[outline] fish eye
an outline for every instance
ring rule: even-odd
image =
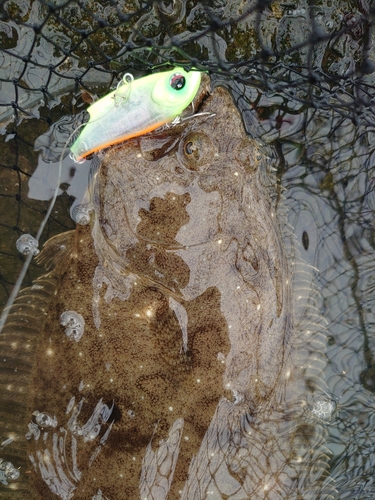
[[[184,151],[186,155],[190,156],[194,154],[194,150],[195,152],[197,149],[196,145],[195,147],[192,141],[189,141],[185,143],[184,147]]]
[[[197,171],[212,161],[212,158],[216,150],[215,146],[207,135],[201,132],[191,132],[180,142],[179,151],[179,157],[184,166],[190,170]]]
[[[171,87],[176,90],[180,90],[185,87],[186,80],[184,76],[180,74],[177,73],[171,76],[170,83]]]
[[[189,162],[190,161],[199,162],[200,159],[202,154],[201,147],[203,146],[202,142],[199,137],[195,136],[195,137],[190,138],[183,143],[183,152]]]

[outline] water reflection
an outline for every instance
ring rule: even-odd
[[[291,224],[295,227],[297,238],[303,241],[305,231],[309,237],[309,246],[302,255],[319,270],[318,278],[322,295],[322,310],[329,331],[328,364],[326,370],[326,379],[330,390],[338,405],[337,417],[328,426],[327,442],[333,453],[332,464],[332,475],[335,479],[339,498],[357,498],[362,500],[373,498],[373,489],[371,475],[374,437],[373,426],[375,405],[373,376],[375,339],[373,332],[373,314],[375,297],[372,279],[374,272],[373,178],[374,174],[374,131],[369,128],[356,126],[351,121],[331,113],[321,113],[309,111],[303,118],[308,126],[291,136],[287,135],[278,144],[283,169],[282,182],[286,189]]]
[[[237,102],[243,114],[248,131],[266,143],[272,144],[276,153],[269,159],[277,169],[279,182],[283,188],[287,217],[301,246],[302,257],[317,270],[315,276],[321,291],[318,302],[328,328],[328,363],[325,369],[325,379],[328,385],[326,398],[311,401],[311,411],[330,416],[323,424],[327,434],[324,442],[331,450],[331,475],[338,491],[335,498],[366,500],[375,496],[373,480],[374,432],[374,312],[374,161],[373,104],[365,86],[374,83],[371,68],[372,52],[362,61],[361,56],[368,24],[368,7],[361,2],[353,8],[344,2],[339,6],[328,6],[321,2],[321,9],[313,19],[322,29],[320,42],[288,53],[275,69],[271,83],[284,86],[287,95],[274,92],[263,93],[252,87],[234,89]],[[242,19],[230,29],[224,27],[198,40],[200,60],[221,61],[231,58],[258,83],[261,71],[253,63],[259,50],[253,28],[255,17],[264,25],[261,34],[263,48],[272,50],[274,41],[280,54],[310,37],[309,7],[303,3],[297,8],[274,4],[258,16]],[[33,235],[38,224],[37,216],[45,207],[26,198],[27,177],[36,169],[37,157],[26,144],[42,136],[41,120],[29,120],[31,125],[9,133],[5,146],[2,184],[4,205],[3,218],[7,233],[1,238],[2,260],[10,253],[9,244],[15,244],[20,227]],[[18,115],[38,116],[42,99],[57,106],[51,120],[57,123],[61,115],[69,112],[60,105],[62,95],[71,89],[60,75],[30,63],[24,77],[25,87],[13,87],[12,78],[23,71],[25,62],[20,59],[1,66],[7,81],[2,88],[2,96],[7,103],[16,98],[14,89],[18,88]],[[368,65],[368,73],[353,85],[361,115],[357,114],[357,108],[350,89],[341,94],[323,82],[310,86],[306,92],[291,89],[284,63],[294,62],[306,68],[305,79],[309,79],[311,62],[328,72],[344,76]],[[157,448],[148,447],[148,463],[160,466],[159,456],[166,456],[169,470],[174,468],[175,452],[181,438],[181,423],[176,419],[166,433],[164,443]],[[69,227],[69,208],[72,202],[68,195],[75,197],[78,204],[82,202],[81,189],[69,174],[63,179],[71,185],[61,198],[51,221],[52,234]],[[60,65],[67,78],[74,78],[80,59],[64,59],[59,51],[52,56],[51,47],[43,37],[37,47],[36,63]],[[209,10],[196,6],[188,13],[187,26],[191,33],[180,32],[175,41],[182,44],[194,38],[204,22],[210,23]],[[19,53],[28,53],[32,48],[34,34],[31,28],[20,28],[14,22],[11,27],[18,34],[13,38]],[[160,25],[155,20],[155,11],[150,11],[141,19],[150,21],[133,40],[148,36],[160,37]],[[18,425],[16,421],[13,426],[0,433],[3,456],[7,454]],[[183,19],[186,11],[185,2],[176,2],[174,8],[165,11],[168,19]],[[48,35],[62,48],[70,48],[70,37],[54,35],[53,30]],[[234,2],[224,8],[223,16],[237,15],[241,2]],[[183,326],[183,312],[172,301],[162,306],[171,308]],[[11,477],[13,469],[3,461],[0,465],[1,478]],[[34,88],[45,85],[49,75],[53,75],[46,92],[28,92],[27,86]],[[85,426],[100,400],[94,401],[80,425]],[[109,81],[106,74],[96,70],[92,82]],[[151,479],[144,474],[142,490],[149,496]],[[42,290],[34,306],[42,312],[44,306]],[[27,1],[19,4],[20,17],[28,13]],[[12,119],[13,107],[3,117],[2,127]],[[30,20],[37,22],[41,14],[34,6]],[[301,82],[299,69],[292,71],[292,80]],[[99,486],[95,491],[96,498],[106,498]],[[125,60],[130,57],[121,48],[118,55]],[[16,268],[18,256],[13,261],[5,270]],[[353,124],[350,116],[363,123],[368,127]],[[10,489],[3,488],[0,494],[7,498]],[[243,36],[246,44],[232,43]],[[60,454],[59,435],[54,448]],[[216,415],[225,410],[220,402]],[[301,455],[307,445],[300,441]],[[70,461],[74,478],[78,473]],[[304,29],[295,30],[297,21]],[[129,419],[135,418],[129,406]],[[14,409],[23,396],[13,402]],[[232,494],[231,483],[225,493]],[[26,311],[29,306],[26,299],[23,305]],[[56,284],[45,282],[47,288]],[[44,170],[40,178],[47,179]],[[69,12],[74,18],[73,5]],[[27,355],[21,361],[27,364]],[[46,464],[41,456],[39,463]],[[141,212],[145,220],[147,213]]]
[[[277,162],[280,181],[285,190],[284,196],[289,220],[303,251],[303,258],[318,270],[317,277],[322,292],[321,310],[326,320],[329,334],[328,363],[324,373],[328,386],[328,399],[317,403],[320,407],[334,401],[337,407],[332,417],[324,425],[328,433],[325,440],[332,453],[331,473],[339,499],[354,498],[366,500],[374,496],[374,487],[372,483],[375,401],[373,397],[373,356],[375,339],[372,333],[374,301],[373,266],[374,242],[373,218],[374,202],[373,180],[374,164],[374,152],[371,148],[374,143],[374,132],[364,127],[356,127],[349,121],[331,114],[302,111],[292,122],[297,125],[290,128],[291,119],[274,111],[268,114],[261,109],[258,115],[253,113],[251,127],[256,119],[261,129],[269,132],[261,137],[274,145],[278,153]],[[175,460],[174,445],[181,437],[177,422],[172,426],[165,441],[172,464]],[[149,463],[158,462],[156,453],[150,448]],[[144,476],[144,491],[150,491],[149,480]],[[280,105],[279,99],[274,103],[268,99],[270,106]],[[275,116],[283,116],[282,120],[276,120]],[[279,126],[275,138],[276,122]],[[187,488],[186,499],[191,494]]]
[[[217,496],[265,498],[276,495],[282,498],[314,497],[328,498],[332,488],[324,439],[326,422],[334,411],[322,375],[325,362],[325,327],[318,308],[319,296],[313,282],[314,270],[300,259],[299,252],[287,223],[274,175],[267,169],[261,148],[245,135],[239,115],[227,91],[217,87],[210,94],[204,82],[194,107],[202,113],[148,139],[135,139],[118,148],[112,148],[91,175],[95,181],[89,197],[94,209],[93,223],[49,240],[41,257],[53,270],[17,302],[2,337],[5,368],[11,372],[16,358],[27,355],[22,339],[25,321],[30,331],[26,348],[33,352],[34,366],[20,387],[17,378],[4,388],[4,397],[11,401],[18,387],[30,394],[25,413],[35,417],[29,424],[27,453],[33,465],[29,488],[43,498],[51,491],[62,498],[93,496],[99,487],[110,496],[137,497],[139,490],[159,499],[170,497],[199,498]],[[50,305],[36,308],[41,294],[48,294],[55,282]],[[40,328],[40,314],[45,315],[45,324],[34,341],[34,332]],[[50,415],[59,430],[44,425]],[[18,441],[23,442],[22,430],[15,433]],[[12,341],[17,332],[20,336],[19,343]],[[25,474],[20,487],[27,488]]]

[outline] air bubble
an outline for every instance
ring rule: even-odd
[[[16,243],[16,247],[19,252],[24,255],[28,255],[31,253],[36,256],[40,252],[38,248],[38,242],[34,237],[29,234],[24,234],[18,239]]]
[[[35,416],[35,421],[38,425],[39,427],[43,429],[48,428],[53,428],[57,427],[58,423],[57,419],[54,415],[53,417],[49,414],[44,412],[40,412],[36,410],[37,411],[34,411],[32,415]]]
[[[336,403],[332,400],[317,400],[311,407],[310,409],[311,413],[317,417],[322,420],[329,421],[332,417],[336,409]]]
[[[73,210],[72,214],[72,218],[77,224],[82,225],[86,225],[90,223],[91,218],[91,214],[93,210],[89,205],[81,204],[76,206]]]
[[[82,337],[84,332],[84,328],[85,322],[83,316],[79,314],[74,311],[66,311],[61,314],[60,319],[60,324],[65,327],[65,333],[69,339],[78,342]]]
[[[8,481],[14,481],[18,479],[20,475],[20,471],[14,467],[12,463],[10,462],[4,462],[0,457],[0,482],[4,485],[8,485]]]

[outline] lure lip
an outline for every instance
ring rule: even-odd
[[[124,90],[119,83],[116,89],[91,105],[88,109],[90,118],[80,134],[71,147],[70,157],[77,163],[81,163],[89,155],[105,148],[148,133],[172,121],[185,109],[190,105],[197,93],[201,82],[201,72],[192,68],[188,73],[183,67],[177,67],[172,70],[152,74],[129,82],[128,73],[124,75]],[[123,127],[122,131],[115,130],[117,120],[118,125]],[[108,120],[108,133],[106,129],[104,120]],[[175,77],[182,77],[185,81],[175,80]],[[96,140],[94,139],[95,133],[101,136]],[[125,116],[129,116],[129,123],[126,120]],[[137,113],[136,104],[140,107]],[[176,87],[172,84],[176,82]]]

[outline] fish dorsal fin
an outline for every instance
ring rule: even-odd
[[[28,475],[24,473],[29,467],[26,457],[25,448],[25,432],[27,428],[25,417],[27,410],[31,374],[33,369],[35,352],[38,346],[40,332],[48,316],[50,303],[56,292],[62,274],[70,262],[69,254],[72,250],[74,231],[70,231],[54,237],[47,241],[42,252],[38,257],[38,263],[44,266],[49,272],[34,281],[32,286],[24,289],[20,292],[10,309],[7,321],[0,337],[0,354],[1,358],[0,371],[0,418],[1,438],[5,439],[10,437],[10,441],[2,451],[2,459],[9,462],[21,472],[14,498],[27,498],[31,487],[28,482]],[[12,493],[6,498],[13,498]]]

